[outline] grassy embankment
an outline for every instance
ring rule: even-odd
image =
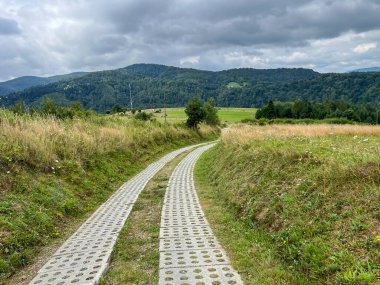
[[[256,109],[254,108],[218,108],[218,114],[222,123],[235,123],[240,121],[245,120],[253,119],[255,115]],[[187,118],[183,108],[167,108],[167,122],[174,123],[178,123],[185,122]],[[154,113],[155,118],[162,123],[164,120],[164,109],[161,109],[161,113]]]
[[[50,117],[46,118],[42,117],[18,116],[8,111],[0,109],[0,277],[0,284],[21,267],[32,262],[42,247],[48,245],[53,240],[63,235],[68,226],[74,224],[91,212],[125,181],[149,164],[170,150],[216,137],[216,130],[204,126],[199,133],[178,126],[162,125],[155,123],[144,123],[117,117],[106,117],[94,116],[88,119],[78,119],[62,121]]]
[[[227,249],[234,265],[241,272],[246,284],[380,284],[380,264],[380,127],[366,126],[349,126],[323,125],[303,126],[276,125],[272,126],[235,126],[222,133],[222,142],[203,156],[198,164],[196,172],[200,196],[208,218],[218,237]]]

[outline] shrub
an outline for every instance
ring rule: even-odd
[[[135,119],[145,121],[153,120],[154,118],[153,114],[151,113],[147,113],[144,111],[139,110],[134,116]]]

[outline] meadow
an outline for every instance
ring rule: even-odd
[[[221,123],[235,123],[245,119],[253,119],[255,115],[256,109],[254,108],[218,108],[218,114],[220,118]],[[172,123],[178,123],[185,122],[187,118],[183,108],[166,108],[167,116],[167,122]],[[153,112],[156,119],[160,122],[164,122],[164,109],[161,109],[161,113],[154,113],[154,109],[149,111]]]
[[[221,143],[204,155],[197,165],[196,177],[203,206],[206,210],[206,215],[220,240],[227,250],[236,268],[241,272],[246,284],[378,284],[380,276],[380,231],[379,227],[380,211],[380,126],[324,125],[275,125],[261,126],[235,125],[223,131]]]
[[[33,262],[43,247],[49,247],[52,241],[69,234],[70,228],[74,229],[81,220],[94,210],[128,179],[149,164],[171,150],[187,145],[215,138],[219,134],[217,129],[204,126],[197,132],[181,126],[163,125],[157,122],[144,122],[117,116],[107,116],[94,115],[87,118],[79,118],[60,120],[50,116],[30,115],[17,115],[10,111],[0,109],[0,246],[0,284],[21,268]]]

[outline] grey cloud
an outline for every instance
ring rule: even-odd
[[[169,11],[172,5],[176,5],[174,0],[159,1],[153,0],[125,1],[116,0],[118,1],[113,1],[111,5],[108,1],[99,1],[95,8],[100,10],[95,11],[95,14],[98,14],[100,19],[107,22],[111,22],[116,32],[123,33],[134,33],[140,31],[142,27],[158,20],[162,20],[165,16],[169,14]]]
[[[0,13],[0,34],[13,34],[13,37],[0,38],[0,59],[4,59],[0,73],[0,79],[39,72],[45,74],[79,70],[92,70],[118,67],[139,62],[149,62],[173,65],[180,65],[181,59],[189,57],[199,57],[199,62],[185,63],[181,66],[216,70],[242,66],[261,67],[300,66],[314,66],[323,70],[343,70],[350,67],[340,62],[349,62],[353,65],[368,64],[379,65],[380,32],[380,4],[378,0],[228,0],[167,0],[163,1],[151,0],[65,0],[39,0],[32,3],[28,0],[4,0],[0,5],[0,11],[9,6],[11,11],[17,11],[8,15]],[[369,42],[376,43],[378,48],[362,54],[356,54],[351,51],[358,45]],[[353,34],[352,38],[344,38],[348,34]],[[303,52],[306,56],[300,56]]]
[[[114,21],[118,32],[131,34],[138,40],[160,44],[171,43],[183,43],[196,46],[214,46],[226,45],[230,46],[271,45],[301,46],[306,44],[308,40],[331,38],[338,36],[349,31],[362,32],[380,28],[380,5],[373,1],[309,1],[305,0],[291,1],[275,1],[271,0],[263,1],[224,0],[196,1],[169,1],[157,2],[150,0],[144,0],[134,5],[128,4],[115,4],[103,17],[109,17],[108,21]]]
[[[15,21],[11,19],[8,19],[0,17],[0,35],[9,35],[20,34],[21,32],[20,28],[18,27],[18,23]]]

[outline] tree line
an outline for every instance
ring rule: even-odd
[[[255,118],[258,119],[264,118],[269,119],[285,118],[294,119],[315,119],[322,120],[320,119],[338,118],[345,119],[356,122],[360,122],[370,124],[379,124],[380,122],[379,114],[380,108],[380,104],[363,104],[355,105],[343,100],[327,100],[317,103],[306,100],[297,100],[293,102],[275,102],[271,100],[264,106],[256,112]]]
[[[96,115],[96,112],[92,110],[85,110],[80,102],[72,102],[69,107],[61,105],[49,98],[45,98],[40,105],[41,106],[31,108],[25,105],[22,101],[18,101],[10,110],[19,115],[30,114],[28,115],[49,116],[53,116],[59,119],[66,120],[64,119],[87,118]],[[199,123],[203,123],[214,126],[220,125],[220,121],[217,108],[215,106],[215,102],[211,97],[207,102],[203,103],[198,97],[195,97],[190,100],[186,106],[185,111],[188,117],[186,125],[191,128],[198,128]],[[130,117],[142,121],[155,121],[154,115],[152,113],[139,109],[133,109],[123,108],[116,104],[108,114],[120,114],[124,115],[128,112],[130,113]]]

